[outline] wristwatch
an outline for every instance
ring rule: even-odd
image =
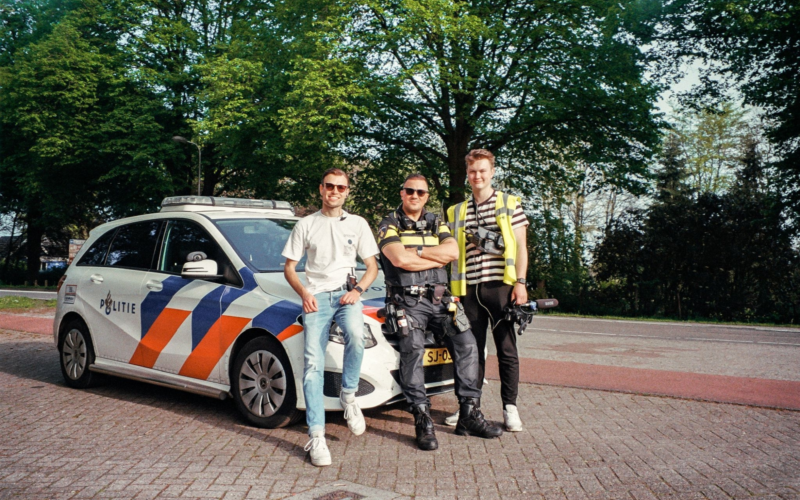
[[[418,246],[416,252],[419,258],[420,257],[421,259],[422,255],[423,246]]]
[[[357,284],[354,288],[354,290],[358,291],[361,294],[365,293],[364,292],[364,290],[358,285]]]
[[[517,283],[525,285],[527,284],[527,280],[524,278],[519,278],[518,280],[517,278]]]

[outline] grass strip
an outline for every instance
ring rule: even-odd
[[[55,307],[57,302],[56,299],[44,300],[18,296],[2,296],[0,299],[0,310],[11,309],[33,309],[51,307]]]
[[[710,319],[687,319],[669,318],[647,317],[634,317],[590,315],[571,313],[566,313],[551,311],[538,313],[541,315],[590,319],[601,319],[625,321],[639,321],[650,322],[673,323],[693,323],[714,325],[727,326],[750,326],[773,327],[783,327],[800,329],[800,325],[794,324],[766,323],[742,322],[728,322]]]

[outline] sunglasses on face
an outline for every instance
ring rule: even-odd
[[[349,186],[330,183],[324,183],[324,187],[329,191],[333,191],[334,189],[338,190],[339,193],[343,193],[347,190]]]
[[[422,197],[428,194],[430,192],[422,189],[417,189],[404,187],[400,189],[404,191],[405,191],[406,195],[410,196],[416,193],[418,197]]]

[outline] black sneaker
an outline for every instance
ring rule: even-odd
[[[460,402],[459,419],[456,426],[455,434],[466,436],[476,436],[488,439],[499,437],[503,434],[502,428],[487,421],[480,410],[480,400],[476,398],[465,398]]]

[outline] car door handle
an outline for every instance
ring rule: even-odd
[[[90,276],[90,280],[94,283],[98,284],[103,283],[104,279],[103,279],[102,275],[97,274],[93,274]]]
[[[161,281],[154,280],[151,280],[147,281],[146,286],[149,290],[157,291],[161,291],[163,289],[163,285]]]

